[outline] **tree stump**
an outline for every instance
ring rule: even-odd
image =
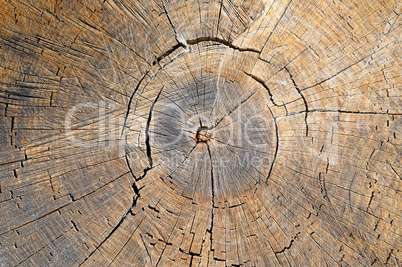
[[[0,127],[0,266],[337,266],[401,265],[402,168],[401,19],[401,2],[392,0],[334,1],[291,0],[149,1],[130,0],[80,1],[56,1],[1,0],[0,69],[1,76]]]

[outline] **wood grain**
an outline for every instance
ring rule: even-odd
[[[332,1],[293,0],[145,1],[140,0],[70,1],[0,0],[0,266],[371,266],[402,266],[402,176],[401,11],[402,3],[396,0]]]

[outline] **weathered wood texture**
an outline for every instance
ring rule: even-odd
[[[262,0],[166,1],[140,0],[70,1],[0,0],[0,266],[240,266],[337,266],[381,265],[402,266],[402,250],[402,185],[401,2],[392,0],[295,0]]]

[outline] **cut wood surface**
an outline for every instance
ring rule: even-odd
[[[402,266],[402,173],[401,2],[392,0],[282,0],[207,0],[148,0],[62,1],[0,0],[0,266],[371,266]]]

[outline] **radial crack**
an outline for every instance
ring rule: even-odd
[[[181,35],[180,37],[176,29],[176,28],[171,20],[171,19],[165,5],[165,1],[163,0],[162,1],[162,5],[167,18],[171,26],[172,27],[175,34],[175,38],[178,43],[178,46],[180,46],[186,49],[188,48],[188,46],[185,40]]]
[[[223,0],[221,0],[220,3],[220,7],[219,12],[217,25],[216,32],[216,36],[218,36],[219,31],[219,27],[220,23],[222,10],[223,4]]]
[[[18,226],[8,230],[2,233],[0,233],[0,236],[16,230],[22,227],[37,221],[64,208],[72,203],[74,203],[79,200],[83,199],[97,191],[119,179],[125,175],[129,173],[130,172],[126,172],[114,179],[94,190],[84,195],[83,195],[76,199],[71,195],[73,194],[68,194],[72,201],[59,207],[40,216],[34,219],[24,223]],[[11,197],[12,200],[14,198],[13,193],[14,192],[10,191]]]
[[[148,257],[150,261],[151,266],[152,264],[152,259],[147,247],[141,234],[139,234],[140,237],[144,247],[146,251]]]
[[[302,91],[318,86],[329,80],[330,80],[337,76],[348,69],[358,64],[370,56],[372,55],[370,55],[365,57],[364,57],[356,62],[346,67],[340,71],[329,77],[315,84],[302,89],[300,90]],[[286,68],[286,67],[284,68],[288,71]]]
[[[213,251],[212,247],[212,243],[213,239],[212,237],[214,221],[214,217],[215,199],[215,190],[214,183],[213,166],[212,157],[210,147],[208,143],[207,142],[208,155],[209,153],[211,168],[211,190],[212,204],[211,215],[210,228],[206,231],[209,231],[210,235],[210,251]]]
[[[178,165],[174,171],[168,175],[166,176],[170,177],[182,166],[189,157],[190,155],[196,147],[197,145],[196,143],[185,157],[182,162]]]
[[[233,108],[221,117],[215,121],[214,125],[210,126],[209,129],[211,129],[216,128],[221,121],[226,117],[228,116],[236,110],[243,104],[251,98],[256,92],[257,91],[254,91],[247,97],[241,101]]]

